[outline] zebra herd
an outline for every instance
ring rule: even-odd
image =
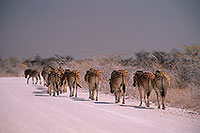
[[[80,84],[80,72],[77,70],[64,69],[60,67],[59,68],[55,68],[48,66],[50,67],[44,67],[41,73],[42,76],[44,80],[44,86],[48,87],[47,93],[54,96],[67,92],[67,86],[69,87],[70,95],[68,96],[72,97],[73,96],[77,97],[77,94],[78,88],[82,88]],[[134,87],[138,87],[140,98],[140,107],[142,104],[142,92],[144,92],[143,97],[144,95],[144,103],[145,101],[147,107],[149,107],[149,100],[152,90],[154,90],[157,96],[158,108],[160,108],[160,98],[162,101],[162,109],[165,109],[165,99],[167,91],[167,87],[168,88],[170,83],[170,79],[168,75],[164,72],[158,70],[154,73],[149,72],[137,71],[135,72],[133,78],[133,85]],[[111,78],[109,79],[110,91],[112,93],[114,93],[115,99],[115,103],[119,103],[122,94],[123,98],[122,104],[125,104],[125,96],[128,84],[129,79],[128,72],[125,70],[114,70],[111,74]],[[89,94],[89,99],[94,100],[98,101],[99,89],[102,82],[102,76],[101,71],[97,70],[91,67],[88,71],[87,69],[84,79],[88,86]],[[33,83],[34,85],[34,78],[36,78],[36,85],[39,77],[41,85],[40,69],[33,70],[29,69],[24,70],[25,78],[27,78],[27,84],[29,83],[29,79],[32,77]],[[95,97],[95,92],[96,94],[96,100]]]

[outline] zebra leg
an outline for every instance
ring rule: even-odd
[[[139,87],[138,86],[140,98],[140,102],[139,106],[143,105],[142,104],[142,89]]]
[[[96,101],[98,101],[99,89],[99,84],[96,89]]]
[[[66,81],[64,81],[63,86],[63,93],[67,92],[67,85]]]
[[[65,87],[65,91],[67,94],[67,89],[68,85],[66,81]]]
[[[36,78],[35,76],[36,80],[36,83],[34,84],[37,84],[38,80],[37,76]]]
[[[73,85],[72,96],[74,96],[75,86],[76,85]]]
[[[92,91],[92,100],[95,100],[95,97],[94,99],[95,95],[95,88],[93,88]]]
[[[115,94],[115,103],[119,102],[118,101],[118,99],[117,92],[113,93]]]
[[[143,94],[144,98],[144,102],[147,106],[146,98],[146,95],[147,93],[145,89],[144,91],[144,96]]]
[[[123,100],[122,104],[125,104],[125,92],[123,92]]]
[[[53,88],[54,86],[54,91],[53,96],[55,96],[55,93],[57,89],[56,88],[56,84],[54,82]]]
[[[45,86],[46,85],[45,80],[43,80],[44,82],[43,86]]]
[[[150,105],[149,101],[150,99],[150,92],[151,94],[150,90],[148,93],[147,91],[147,107],[151,106]]]
[[[32,84],[34,84],[34,78],[32,76]]]
[[[89,87],[89,99],[91,99],[91,91]]]
[[[53,86],[49,85],[48,87],[48,91],[47,91],[51,97],[51,87]]]
[[[59,94],[62,94],[63,92],[62,85],[60,83],[58,87],[59,87]]]
[[[117,101],[119,104],[121,96],[121,92],[119,90],[118,95],[118,101]]]
[[[51,97],[53,85],[51,82],[48,87],[48,92]]]
[[[57,84],[56,82],[54,86],[55,86],[55,92],[57,95],[58,97],[59,95],[59,86]]]
[[[45,77],[43,78],[44,84],[45,87],[47,84],[47,77]]]
[[[29,84],[30,75],[27,79],[27,84]]]
[[[40,85],[42,84],[41,77],[39,75]]]
[[[89,84],[89,99],[92,99],[92,88]]]
[[[158,109],[160,109],[160,103],[158,90],[155,90],[157,98],[158,105]]]
[[[72,97],[72,87],[73,86],[69,85],[70,93],[70,97]]]
[[[77,92],[78,86],[76,84],[76,90],[75,97],[77,97]]]
[[[162,99],[162,109],[165,110],[165,96],[163,96]]]
[[[61,95],[63,91],[62,89],[62,86],[59,82],[58,87],[58,91]]]
[[[63,92],[64,94],[66,92],[65,88],[66,90],[65,85],[66,84],[63,84]]]

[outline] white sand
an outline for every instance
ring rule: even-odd
[[[63,94],[58,97],[49,96],[46,92],[47,88],[40,85],[36,85],[26,84],[26,80],[23,78],[0,78],[0,133],[56,133],[54,132],[61,133],[111,133],[141,133],[145,132],[152,133],[162,133],[166,132],[175,133],[194,133],[200,132],[200,119],[199,115],[191,114],[183,110],[166,107],[168,108],[164,111],[151,104],[151,108],[138,108],[138,101],[132,100],[127,100],[125,105],[119,104],[114,104],[114,97],[109,95],[100,94],[99,98],[99,102],[91,101],[89,100],[87,91],[79,89],[78,98],[70,98],[68,93]]]

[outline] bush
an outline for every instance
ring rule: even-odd
[[[171,85],[168,92],[166,100],[168,105],[178,107],[195,110],[195,111],[200,112],[200,104],[199,106],[200,97],[200,45],[183,45],[181,49],[173,49],[169,52],[160,51],[156,51],[148,52],[144,51],[136,52],[133,57],[126,58],[122,58],[122,54],[118,54],[106,56],[105,55],[101,56],[94,57],[89,59],[77,60],[70,56],[64,56],[56,55],[53,57],[46,58],[44,59],[37,55],[32,59],[26,59],[20,60],[15,57],[11,57],[7,59],[0,58],[0,76],[4,76],[7,74],[13,76],[23,76],[23,71],[27,68],[37,68],[42,69],[42,67],[47,66],[57,67],[61,66],[65,69],[76,69],[80,71],[81,77],[81,84],[85,89],[87,86],[83,79],[86,72],[89,68],[94,68],[102,71],[103,81],[102,85],[100,90],[105,93],[109,93],[109,87],[108,80],[110,77],[110,75],[113,70],[124,69],[128,71],[130,77],[127,94],[128,98],[138,98],[138,90],[132,86],[133,81],[132,79],[135,71],[139,69],[141,70],[154,72],[159,69],[168,73],[171,79]],[[152,96],[152,101],[156,101],[154,92]]]

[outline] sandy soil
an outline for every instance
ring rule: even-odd
[[[38,85],[26,84],[25,78],[0,78],[0,133],[33,133],[37,132],[44,133],[56,133],[54,132],[63,133],[123,133],[141,133],[145,132],[152,133],[168,132],[173,133],[194,133],[200,132],[200,116],[194,112],[168,107],[164,111],[151,104],[151,108],[147,108],[143,105],[140,109],[137,105],[140,103],[136,100],[127,100],[125,105],[114,103],[114,96],[102,94],[100,94],[98,102],[88,100],[88,92],[85,90],[79,90],[78,98],[70,98],[67,93],[61,95],[57,97],[49,96],[46,92],[48,88]]]

